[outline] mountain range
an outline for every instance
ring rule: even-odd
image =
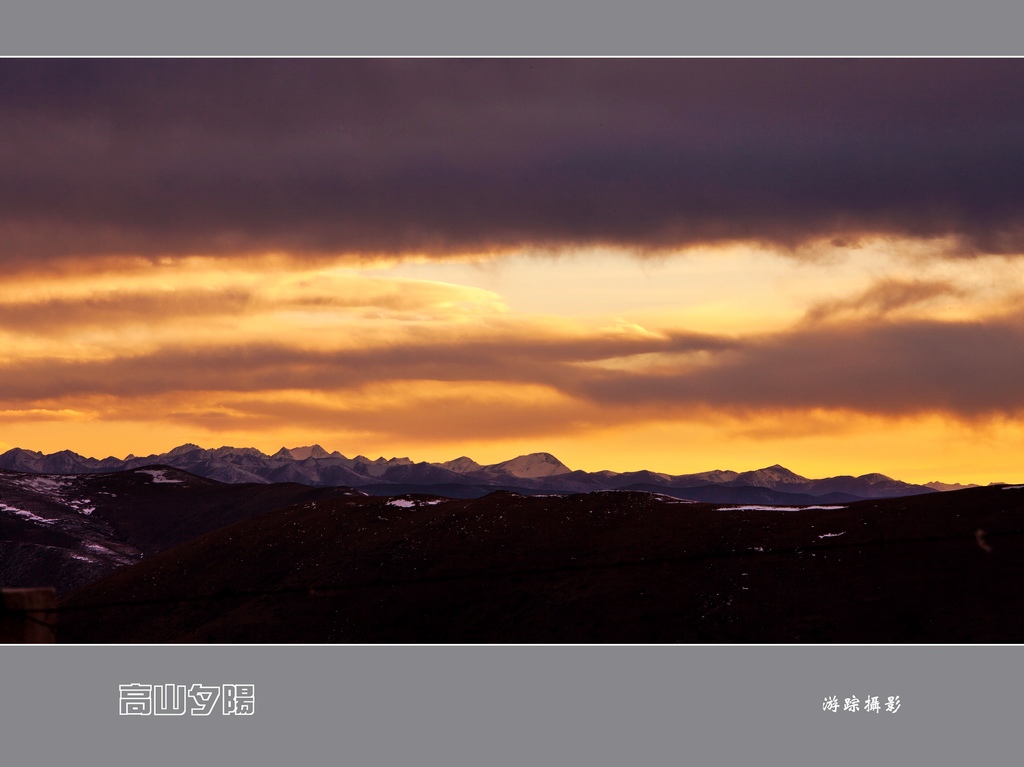
[[[371,459],[361,455],[349,459],[338,451],[328,452],[319,445],[281,449],[270,456],[255,448],[224,447],[208,449],[189,443],[162,454],[101,459],[87,458],[66,449],[49,455],[16,447],[0,455],[0,468],[12,471],[51,475],[75,475],[115,472],[155,466],[174,467],[198,476],[230,484],[253,483],[264,484],[289,482],[315,487],[352,487],[376,496],[419,492],[454,498],[478,498],[500,489],[531,495],[583,493],[610,490],[656,492],[682,499],[715,503],[807,504],[917,495],[955,487],[936,482],[931,486],[906,483],[878,473],[810,479],[777,465],[751,471],[716,470],[677,476],[648,470],[628,472],[572,470],[548,452],[533,453],[490,465],[482,465],[465,456],[442,463],[415,462],[408,458]]]
[[[0,469],[0,583],[8,588],[52,586],[59,596],[56,637],[63,642],[386,642],[685,642],[1019,642],[1024,630],[1024,484],[936,492],[875,475],[809,480],[778,466],[751,472],[707,472],[677,495],[767,494],[771,503],[701,502],[662,492],[696,475],[657,475],[660,490],[543,493],[535,488],[579,475],[606,482],[635,480],[635,475],[572,472],[548,455],[539,453],[486,467],[463,458],[432,469],[465,477],[464,484],[437,487],[491,488],[485,496],[468,498],[398,491],[399,484],[376,481],[374,494],[350,488],[273,481],[225,483],[159,463],[117,471],[25,472]],[[304,448],[277,458],[257,452],[195,450],[180,450],[172,460],[226,458],[335,465],[340,457]],[[415,476],[418,465],[406,459],[364,461],[366,477]],[[824,501],[864,487],[904,495],[832,504]],[[506,492],[483,482],[489,478],[532,486],[525,492]],[[774,487],[827,492],[817,497]],[[73,453],[55,457],[72,466]],[[805,499],[784,506],[780,497]]]

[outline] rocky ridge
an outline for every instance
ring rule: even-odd
[[[745,502],[791,504],[823,502],[845,502],[867,498],[897,497],[935,492],[942,488],[905,483],[878,473],[810,479],[777,465],[751,471],[716,470],[691,474],[675,475],[652,471],[615,472],[611,471],[588,472],[573,470],[548,453],[532,453],[491,465],[482,465],[465,456],[443,463],[416,462],[406,457],[348,457],[337,451],[329,452],[319,445],[281,449],[270,456],[254,448],[222,447],[210,450],[190,443],[161,454],[99,459],[84,457],[67,450],[48,455],[15,447],[0,456],[0,469],[41,474],[85,474],[123,471],[154,465],[174,467],[205,478],[233,484],[290,482],[317,487],[354,487],[379,496],[411,492],[430,492],[450,497],[480,497],[499,488],[528,493],[577,493],[607,490],[633,490],[664,493],[685,499],[724,503]]]

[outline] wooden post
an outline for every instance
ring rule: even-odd
[[[56,596],[54,588],[0,588],[0,643],[52,643],[56,642],[55,629],[57,613],[48,611],[56,609]]]

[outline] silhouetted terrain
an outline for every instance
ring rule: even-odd
[[[480,499],[348,497],[310,500],[233,524],[121,569],[65,598],[59,634],[66,642],[596,642],[828,642],[1021,642],[1024,632],[1024,488],[997,486],[800,510],[724,508],[641,492],[604,492],[548,498],[496,493]]]
[[[224,484],[164,466],[155,466],[128,471],[79,475],[35,475],[0,470],[0,584],[8,587],[53,586],[61,593],[80,586],[125,565],[231,523],[308,499],[351,496],[345,488],[312,488],[295,484]]]
[[[856,500],[866,498],[893,497],[936,492],[935,488],[907,483],[876,473],[809,480],[779,465],[743,472],[716,470],[674,476],[652,471],[573,471],[549,453],[532,453],[485,467],[465,456],[445,463],[412,462],[409,458],[348,458],[338,452],[329,453],[318,445],[289,449],[283,447],[271,457],[254,448],[222,447],[210,450],[188,443],[163,454],[140,457],[93,459],[66,450],[48,455],[15,447],[0,455],[0,469],[47,474],[81,474],[130,470],[153,465],[172,466],[202,477],[228,483],[299,483],[312,486],[346,486],[385,496],[419,492],[462,498],[479,498],[502,488],[525,494],[576,493],[618,489],[648,489],[690,499],[716,503],[759,502],[781,504]]]

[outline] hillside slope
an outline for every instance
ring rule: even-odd
[[[357,497],[309,502],[232,525],[121,570],[69,596],[62,620],[62,641],[117,642],[685,642],[1021,642],[1024,636],[1024,489],[993,487],[794,511],[692,504],[649,493],[609,492],[546,498],[497,493],[479,500]]]

